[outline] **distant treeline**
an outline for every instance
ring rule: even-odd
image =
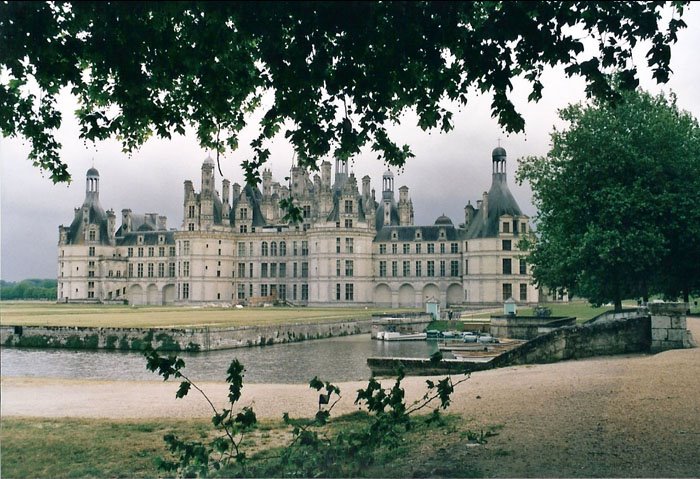
[[[18,282],[11,282],[0,280],[0,300],[44,299],[49,300],[56,300],[57,294],[57,280],[53,279],[28,279]]]

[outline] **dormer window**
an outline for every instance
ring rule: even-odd
[[[164,244],[165,240],[165,239],[164,235],[159,235],[158,239],[158,243],[160,244]]]
[[[510,224],[507,222],[503,222],[502,227],[502,232],[505,233],[510,233]]]
[[[248,218],[248,209],[246,208],[241,208],[239,211],[239,219],[243,220],[247,220]]]
[[[352,214],[353,212],[353,201],[351,200],[345,200],[344,205],[344,209],[346,214]]]
[[[444,239],[445,237],[445,231],[442,227],[441,229],[440,227],[439,234],[440,239]]]
[[[89,241],[95,241],[96,239],[96,231],[93,229],[92,228],[89,232]]]
[[[422,239],[422,235],[420,230],[417,230],[415,233],[415,238],[416,240],[420,240]]]
[[[393,240],[397,240],[398,238],[398,233],[395,231],[393,231],[391,235],[391,239]]]
[[[144,242],[144,236],[142,235],[138,235],[137,238],[137,244],[143,244]]]

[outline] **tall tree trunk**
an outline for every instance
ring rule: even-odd
[[[617,297],[616,297],[614,301],[614,311],[616,312],[620,312],[622,309],[622,303],[621,298]]]

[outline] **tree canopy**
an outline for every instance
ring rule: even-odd
[[[697,120],[689,113],[678,109],[674,99],[635,91],[623,93],[621,101],[614,105],[597,100],[588,105],[575,104],[560,111],[560,117],[570,124],[566,130],[552,132],[552,148],[546,157],[530,157],[520,160],[518,181],[530,181],[538,214],[538,235],[529,258],[537,285],[564,290],[597,304],[613,302],[619,310],[623,298],[644,297],[656,293],[675,298],[683,294],[687,302],[690,293],[700,290],[700,133]]]
[[[445,104],[466,106],[470,90],[492,94],[492,113],[507,132],[521,132],[525,123],[509,97],[514,77],[524,77],[531,86],[530,101],[542,98],[541,74],[546,66],[565,65],[567,75],[582,75],[587,83],[587,95],[614,100],[618,94],[611,89],[605,73],[612,68],[621,72],[622,88],[637,87],[637,70],[631,59],[632,48],[641,40],[651,40],[647,60],[657,82],[669,79],[670,46],[685,23],[680,20],[687,2],[672,2],[673,18],[663,23],[660,16],[665,2],[474,2],[5,2],[0,5],[0,128],[5,136],[21,135],[31,142],[30,160],[57,182],[71,179],[54,134],[63,121],[55,101],[62,88],[69,88],[81,103],[77,112],[83,140],[118,138],[129,153],[153,135],[166,139],[194,126],[200,146],[220,152],[236,150],[240,131],[251,121],[252,112],[260,110],[259,134],[252,142],[254,156],[243,161],[247,181],[258,182],[260,166],[269,158],[268,141],[282,131],[292,144],[300,165],[314,169],[325,154],[347,159],[369,144],[387,164],[401,167],[412,155],[409,145],[398,145],[389,137],[386,126],[414,108],[421,129],[452,130],[452,113]],[[597,43],[598,52],[583,54],[586,37]],[[271,105],[263,104],[266,93],[273,96]]]

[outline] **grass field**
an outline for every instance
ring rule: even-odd
[[[147,327],[158,328],[203,326],[218,327],[287,324],[308,322],[339,321],[353,319],[369,319],[372,314],[410,310],[398,310],[354,308],[250,308],[237,309],[229,308],[167,307],[133,307],[117,305],[76,305],[72,304],[4,302],[0,304],[0,325],[40,326],[117,327],[123,328],[136,327]]]
[[[167,457],[163,436],[171,432],[187,440],[213,439],[211,421],[199,420],[121,421],[89,419],[55,419],[3,418],[0,433],[2,449],[1,477],[22,478],[47,477],[60,478],[107,477],[163,477],[164,472],[157,470],[157,457]],[[472,477],[481,475],[479,471],[471,470],[461,462],[444,461],[444,448],[463,448],[469,426],[475,427],[467,421],[448,415],[444,426],[440,428],[426,426],[424,421],[418,419],[400,446],[391,450],[379,449],[376,463],[365,470],[365,477],[411,477],[418,469],[420,477],[428,476],[432,466],[440,465],[447,477]],[[264,451],[265,456],[278,453],[279,447],[291,440],[290,429],[280,421],[261,422],[244,443],[244,449],[249,455]],[[363,422],[364,415],[351,414],[333,419],[332,432],[355,427]],[[273,472],[262,476],[278,477],[280,470]]]

